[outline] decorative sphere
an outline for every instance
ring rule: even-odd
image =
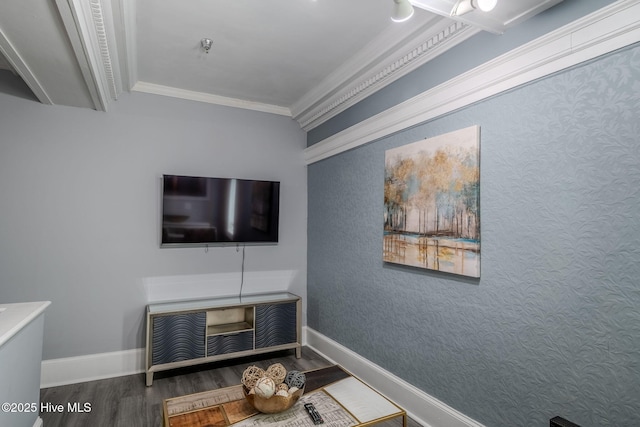
[[[305,374],[301,372],[292,370],[288,372],[285,378],[285,382],[290,388],[293,387],[301,388],[304,386],[306,379]]]
[[[285,367],[281,363],[277,363],[268,367],[266,371],[265,370],[265,375],[274,380],[275,384],[281,384],[284,380],[286,376],[287,372]]]
[[[274,395],[276,386],[274,382],[271,378],[267,377],[262,377],[258,379],[254,387],[256,395],[268,399]]]

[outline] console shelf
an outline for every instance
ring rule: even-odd
[[[295,349],[297,358],[301,358],[301,300],[299,296],[288,293],[274,293],[232,297],[178,301],[147,305],[146,372],[146,386],[152,386],[154,372],[215,361],[287,349]]]
[[[253,330],[253,326],[246,322],[237,322],[239,323],[234,323],[219,325],[212,325],[207,327],[207,336],[220,335],[225,335],[231,333],[237,333],[245,331],[249,331]]]

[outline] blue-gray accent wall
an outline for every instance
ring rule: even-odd
[[[546,426],[552,416],[561,415],[583,426],[640,426],[640,147],[640,46],[635,45],[494,97],[445,116],[308,166],[308,325],[484,425]],[[384,152],[388,149],[477,124],[481,126],[481,193],[482,277],[477,280],[382,263]]]

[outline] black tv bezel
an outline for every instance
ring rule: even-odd
[[[158,238],[160,248],[191,248],[237,246],[273,246],[279,244],[280,230],[280,191],[281,181],[262,179],[201,176],[178,174],[163,174],[160,176],[159,227],[158,225],[159,234]],[[275,224],[275,239],[259,241],[253,240],[220,240],[207,242],[181,243],[177,243],[171,242],[167,243],[163,242],[164,204],[165,195],[164,192],[164,180],[166,176],[173,177],[179,177],[199,179],[209,179],[234,180],[248,182],[263,182],[275,184],[276,195],[272,196],[278,202],[274,204],[276,212],[271,214],[276,216]],[[175,195],[175,197],[184,197],[179,195]],[[192,197],[199,197],[197,194]]]

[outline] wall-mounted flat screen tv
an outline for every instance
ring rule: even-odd
[[[161,234],[161,246],[180,246],[193,245],[200,246],[231,243],[274,244],[278,242],[279,211],[279,182],[226,178],[217,178],[171,175],[163,175],[162,181]]]

